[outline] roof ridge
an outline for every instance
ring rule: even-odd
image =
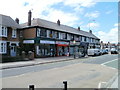
[[[57,24],[57,23],[48,20],[42,19],[41,18],[34,18],[32,21],[34,20],[37,20],[37,23],[38,23],[38,19],[41,20],[52,23]],[[76,29],[77,30],[78,29],[71,26],[65,25],[64,24],[61,24],[62,26],[65,26],[73,29]],[[80,31],[87,32],[87,33],[90,33],[88,31],[80,30]],[[26,22],[27,23],[27,22]],[[79,30],[78,30],[79,31]]]

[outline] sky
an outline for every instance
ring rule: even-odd
[[[27,22],[28,18],[28,11],[31,10],[32,12],[32,18],[39,18],[54,22],[57,22],[58,18],[60,20],[61,24],[67,25],[75,28],[79,28],[77,27],[80,26],[81,30],[87,31],[92,30],[92,33],[98,37],[99,38],[105,43],[109,42],[112,43],[117,43],[118,41],[118,1],[116,0],[0,0],[0,14],[6,15],[12,17],[15,21],[15,18],[19,18],[21,24]]]

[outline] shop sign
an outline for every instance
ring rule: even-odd
[[[22,42],[27,44],[28,43],[33,44],[34,42],[34,40],[25,40]]]
[[[55,44],[55,41],[51,41],[45,40],[40,40],[40,43],[49,44]]]
[[[57,41],[56,40],[56,44],[58,44],[69,45],[69,42]]]
[[[75,43],[72,41],[70,41],[70,45],[80,45],[80,42],[75,42]]]

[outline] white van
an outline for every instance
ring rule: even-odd
[[[87,51],[88,55],[100,55],[100,50],[98,49],[88,49]]]

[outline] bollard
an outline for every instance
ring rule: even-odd
[[[29,85],[29,90],[34,90],[34,85]]]
[[[64,87],[64,89],[62,90],[67,90],[67,81],[63,81]]]

